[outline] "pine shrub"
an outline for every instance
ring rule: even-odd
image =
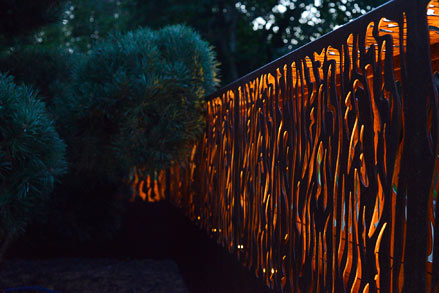
[[[76,172],[94,173],[100,180],[108,179],[117,180],[124,179],[135,166],[146,174],[168,167],[174,162],[183,160],[188,154],[191,145],[202,133],[204,124],[202,110],[204,96],[213,91],[217,84],[216,76],[217,72],[215,57],[209,45],[200,39],[199,35],[189,28],[180,25],[167,27],[159,31],[154,31],[144,28],[124,34],[115,34],[95,46],[91,53],[80,62],[75,72],[71,95],[66,105],[66,125],[69,125],[71,141],[69,145],[75,146],[71,153],[71,159],[75,164]]]
[[[11,239],[24,231],[28,223],[43,211],[47,199],[54,186],[56,178],[66,172],[65,145],[56,131],[54,125],[47,112],[44,103],[40,101],[31,87],[23,85],[17,86],[13,81],[13,77],[0,73],[0,191],[0,238],[4,241],[3,246]]]
[[[66,96],[69,83],[71,83],[73,66],[81,56],[77,53],[73,54],[67,52],[67,51],[54,48],[26,47],[16,47],[13,51],[3,52],[0,56],[0,72],[6,72],[14,77],[14,81],[19,85],[23,84],[31,86],[39,92],[41,98],[54,115],[56,111],[53,109],[53,101],[57,96],[59,102]]]
[[[121,223],[124,205],[120,201],[120,195],[130,193],[127,184],[133,169],[140,173],[149,174],[169,166],[174,162],[185,160],[193,143],[204,131],[203,108],[204,96],[214,90],[217,84],[216,76],[217,72],[215,57],[210,47],[192,30],[183,26],[171,26],[155,32],[145,28],[123,34],[117,33],[95,45],[89,54],[75,59],[72,80],[60,95],[53,93],[53,103],[59,131],[67,144],[67,157],[70,164],[69,173],[55,189],[53,198],[49,204],[49,214],[42,218],[32,227],[33,235],[29,238],[41,243],[47,242],[74,245],[108,240],[115,236]]]
[[[170,68],[167,73],[179,80],[185,80],[190,79],[191,90],[194,92],[198,99],[202,98],[211,93],[215,90],[219,83],[216,56],[211,46],[206,41],[202,40],[199,34],[189,27],[182,25],[173,25],[162,28],[156,32],[156,42],[159,48],[161,57]],[[184,68],[179,69],[180,66]]]

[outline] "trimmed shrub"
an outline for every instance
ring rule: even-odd
[[[168,70],[167,74],[174,74],[176,80],[185,80],[190,79],[191,89],[198,99],[203,98],[215,90],[219,83],[216,56],[211,46],[206,41],[202,40],[199,34],[189,27],[182,25],[171,25],[158,30],[155,37],[158,48],[159,47],[161,58],[165,60],[165,63],[171,66],[171,70]],[[184,67],[184,70],[174,70],[180,66]]]
[[[202,133],[204,125],[202,111],[203,99],[206,93],[212,92],[217,84],[216,77],[217,71],[215,57],[210,47],[192,30],[184,26],[171,26],[155,32],[145,28],[124,34],[115,34],[97,45],[78,67],[74,74],[74,81],[66,112],[73,118],[66,122],[72,132],[70,145],[75,146],[71,153],[71,158],[76,172],[94,173],[101,180],[119,180],[126,178],[134,167],[146,174],[168,167],[175,161],[180,161],[187,156],[191,145]]]
[[[4,74],[0,74],[0,197],[0,239],[6,239],[4,245],[11,239],[24,231],[28,223],[37,215],[41,213],[48,197],[54,186],[55,179],[66,171],[65,150],[65,145],[58,135],[53,124],[46,111],[44,103],[39,101],[32,88],[24,85],[18,86],[13,82],[13,78]]]

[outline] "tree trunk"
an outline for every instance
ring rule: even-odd
[[[236,49],[236,33],[237,13],[236,8],[229,4],[225,4],[223,0],[219,4],[218,21],[219,27],[223,28],[223,33],[217,34],[217,42],[220,46],[224,60],[224,62],[228,69],[228,71],[223,74],[226,80],[233,81],[239,78],[235,59]]]

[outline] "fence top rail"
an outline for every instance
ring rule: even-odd
[[[350,34],[356,33],[363,30],[371,22],[379,20],[386,15],[395,15],[403,10],[407,7],[407,4],[415,0],[391,0],[359,17],[322,36],[317,39],[298,48],[251,72],[221,88],[211,94],[206,96],[204,100],[209,101],[217,97],[230,90],[237,89],[240,85],[253,80],[261,75],[275,72],[276,69],[285,64],[290,64],[294,61],[309,56],[315,52],[320,52],[329,46],[338,47],[337,44],[342,40],[346,40]]]

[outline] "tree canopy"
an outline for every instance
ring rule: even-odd
[[[337,26],[347,22],[386,2],[385,0],[337,0],[333,1],[311,0],[265,0],[261,1],[253,0],[173,0],[151,1],[133,0],[125,2],[124,8],[129,10],[131,17],[126,20],[128,26],[141,26],[160,27],[166,24],[185,23],[195,28],[208,41],[215,46],[221,66],[223,85],[232,81],[243,75],[256,69],[288,52],[305,44],[332,30]]]
[[[305,44],[349,21],[386,2],[385,0],[337,0],[333,1],[313,0],[240,0],[168,0],[154,1],[132,0],[64,0],[62,4],[61,19],[38,30],[28,41],[34,46],[61,47],[71,52],[78,51],[89,52],[96,41],[115,31],[127,31],[146,26],[155,29],[174,24],[185,24],[192,27],[200,33],[201,37],[214,46],[219,59],[222,86]]]
[[[62,8],[61,4],[61,0],[41,0],[37,1],[31,0],[0,0],[0,45],[5,46],[11,46],[18,36],[21,36],[35,33],[37,29],[46,26],[59,20],[60,13]]]

